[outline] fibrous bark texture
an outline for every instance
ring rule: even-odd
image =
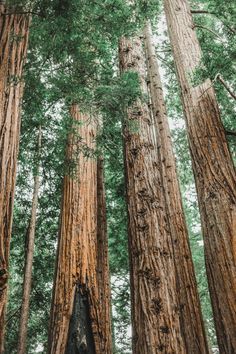
[[[153,112],[153,116],[156,132],[158,148],[159,168],[162,178],[162,185],[165,202],[166,214],[174,247],[174,256],[177,275],[177,288],[179,299],[179,309],[182,333],[188,353],[195,354],[204,353],[208,353],[208,347],[204,329],[196,281],[189,243],[188,237],[188,233],[183,210],[182,201],[176,168],[176,164],[172,146],[171,135],[167,115],[158,64],[155,53],[155,48],[152,41],[152,33],[149,21],[145,27],[144,33],[148,71],[148,75],[150,83],[150,89]]]
[[[175,62],[177,74],[181,89],[189,142],[200,210],[204,239],[206,268],[217,336],[219,347],[221,354],[236,353],[236,226],[236,178],[235,169],[228,146],[213,87],[209,79],[199,85],[194,87],[191,81],[191,77],[200,63],[201,57],[201,51],[195,31],[189,6],[187,0],[164,0],[165,10],[167,21]]]
[[[178,307],[175,266],[173,250],[169,227],[165,213],[165,202],[163,198],[162,184],[157,156],[157,145],[155,135],[155,127],[144,96],[144,100],[138,100],[127,110],[127,117],[124,122],[124,149],[126,176],[126,181],[129,227],[129,247],[131,274],[131,294],[133,338],[133,354],[139,354],[176,353],[180,354],[186,352],[181,333]],[[119,47],[120,63],[121,71],[132,71],[137,72],[143,94],[147,94],[146,75],[144,56],[141,39],[137,37],[131,40],[121,38]]]
[[[8,265],[13,206],[16,172],[16,165],[19,141],[20,121],[20,106],[23,90],[22,72],[26,54],[28,38],[30,18],[26,15],[19,15],[15,14],[7,15],[7,10],[4,5],[0,5],[0,352],[3,352],[4,322],[4,316],[7,296]]]
[[[102,336],[102,353],[107,354],[112,354],[112,339],[111,316],[111,302],[110,279],[109,270],[108,247],[107,222],[106,215],[106,205],[105,190],[104,179],[103,158],[98,156],[97,167],[97,277],[99,293],[99,300],[102,305],[101,318],[101,324],[102,328],[101,332]]]
[[[75,123],[74,128],[68,139],[67,158],[74,161],[79,148],[81,148],[74,172],[64,177],[64,186],[61,210],[61,223],[59,233],[59,241],[53,297],[49,332],[48,353],[53,354],[67,354],[71,353],[82,354],[96,354],[103,353],[104,340],[101,310],[104,305],[100,303],[100,293],[98,288],[97,269],[97,160],[89,154],[95,147],[95,126],[88,116],[80,113],[77,105],[73,105],[71,113]]]
[[[23,354],[26,352],[27,332],[27,325],[29,314],[30,294],[31,290],[32,276],[32,269],[33,263],[34,249],[36,226],[36,218],[38,202],[40,182],[39,171],[39,162],[41,147],[41,127],[39,127],[38,140],[37,146],[36,157],[37,164],[34,179],[34,186],[32,202],[31,214],[28,231],[26,237],[26,255],[24,275],[23,292],[21,309],[20,324],[18,341],[18,345],[17,354]]]

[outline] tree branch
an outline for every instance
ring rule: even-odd
[[[236,30],[235,29],[231,27],[218,17],[217,13],[212,12],[205,10],[191,10],[191,13],[194,14],[203,14],[212,15],[216,17],[231,33],[235,34],[236,32]]]
[[[236,131],[232,131],[228,130],[225,129],[225,134],[227,135],[236,137]]]
[[[218,38],[220,41],[224,43],[223,39],[215,32],[209,28],[205,26],[196,24],[194,24],[194,28],[199,28],[204,29],[208,31]]]
[[[211,85],[205,90],[204,91],[201,95],[200,98],[204,95],[203,94],[213,86],[216,80],[219,80],[223,85],[229,93],[233,99],[234,98],[236,101],[236,95],[229,86],[224,80],[220,73],[217,73],[213,80],[211,81]]]
[[[165,65],[174,73],[176,72],[174,70],[168,62],[158,54],[157,53],[159,51],[156,51],[156,53],[157,59],[158,57],[160,61],[161,60],[164,64]]]
[[[6,325],[17,315],[21,308],[21,306],[19,306],[11,315],[6,321],[5,323]]]
[[[216,13],[207,11],[208,10],[202,10],[198,9],[200,10],[191,10],[191,13],[194,14],[203,14],[218,15]]]
[[[236,100],[236,95],[229,86],[224,80],[220,74],[218,73],[216,77],[223,85],[231,96],[233,98]]]

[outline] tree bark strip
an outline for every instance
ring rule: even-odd
[[[21,101],[23,90],[23,82],[22,77],[27,48],[30,19],[29,15],[18,15],[16,14],[6,15],[7,10],[4,5],[0,5],[0,353],[3,353],[4,327],[5,310],[7,298],[7,286],[9,259],[9,252],[12,223],[13,205],[16,174],[16,166],[19,142]]]
[[[102,353],[107,354],[112,354],[112,339],[111,316],[111,299],[110,280],[109,269],[108,246],[107,224],[106,213],[106,203],[105,192],[104,177],[103,158],[99,155],[97,163],[97,275],[99,294],[99,300],[102,305],[101,317],[102,335]]]
[[[148,68],[148,74],[150,82],[150,89],[154,120],[156,131],[158,147],[159,167],[162,176],[163,188],[163,192],[165,199],[167,216],[174,248],[174,256],[178,283],[179,307],[182,333],[188,353],[195,354],[200,354],[209,353],[203,322],[192,258],[188,236],[188,232],[183,209],[181,195],[176,168],[175,158],[172,145],[171,136],[166,109],[159,68],[155,53],[155,48],[153,44],[151,25],[148,21],[145,26],[144,35]]]
[[[182,94],[182,99],[185,115],[189,142],[200,210],[204,238],[206,267],[218,343],[221,354],[230,354],[236,353],[236,229],[236,178],[235,169],[227,142],[225,132],[220,118],[220,114],[213,87],[209,79],[197,86],[192,85],[191,78],[201,61],[201,49],[195,31],[190,9],[187,0],[164,0],[165,10],[170,38],[174,56],[177,74]]]
[[[78,153],[78,148],[83,149],[80,152],[73,176],[69,174],[64,177],[63,197],[61,211],[61,223],[59,233],[58,258],[57,262],[49,332],[48,353],[53,354],[75,353],[80,354],[84,353],[91,354],[102,353],[101,347],[100,310],[99,295],[96,270],[97,234],[97,165],[95,157],[85,157],[85,150],[95,148],[95,126],[86,115],[80,113],[77,105],[72,105],[71,114],[74,120],[74,130],[68,138],[67,155],[68,160],[74,159]]]
[[[148,104],[144,101],[138,100],[132,106],[128,108],[127,117],[124,122],[124,148],[129,226],[129,247],[131,270],[131,292],[133,339],[133,354],[156,354],[162,352],[167,354],[174,353],[187,353],[184,344],[181,333],[179,317],[175,266],[173,248],[169,227],[165,213],[165,204],[162,191],[162,184],[157,156],[157,146],[155,134],[155,127],[149,111]],[[138,73],[141,87],[143,94],[147,94],[146,71],[141,39],[137,37],[131,40],[122,38],[119,45],[120,65],[121,71],[133,71]]]
[[[31,290],[32,276],[32,271],[34,251],[35,236],[36,226],[36,218],[38,202],[40,183],[39,169],[40,165],[39,158],[40,160],[41,144],[41,127],[39,127],[38,139],[36,155],[36,162],[37,164],[34,179],[34,186],[32,204],[31,215],[28,232],[26,236],[27,245],[26,250],[26,257],[24,274],[23,293],[21,309],[20,322],[18,341],[18,345],[17,354],[23,354],[26,352],[27,334],[27,326],[29,314],[30,294]]]

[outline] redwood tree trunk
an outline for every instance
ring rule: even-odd
[[[73,175],[69,174],[64,177],[63,197],[61,211],[61,223],[59,233],[59,240],[55,279],[49,332],[48,353],[53,354],[80,354],[84,353],[91,354],[102,353],[102,346],[100,324],[100,308],[96,269],[97,231],[97,165],[95,157],[85,157],[85,150],[94,148],[95,129],[88,116],[80,113],[77,105],[73,105],[71,112],[74,122],[74,131],[69,135],[67,150],[67,159],[75,161],[76,154],[78,158]],[[78,156],[78,148],[82,150]]]
[[[219,348],[221,354],[236,353],[236,228],[236,177],[235,170],[220,117],[219,109],[212,84],[209,79],[199,85],[194,87],[191,81],[191,77],[201,60],[201,51],[195,31],[189,6],[187,0],[164,0],[166,16],[175,62],[177,74],[182,94],[182,99],[186,120],[188,136],[197,191],[204,237],[206,268]]]
[[[38,140],[36,156],[37,162],[36,172],[34,178],[34,186],[32,204],[31,215],[27,237],[26,257],[24,275],[23,293],[21,309],[20,324],[18,340],[18,347],[17,354],[23,354],[26,352],[27,334],[27,326],[29,314],[30,294],[31,290],[32,276],[32,271],[34,251],[35,236],[36,224],[36,216],[38,203],[39,189],[40,185],[39,168],[39,162],[41,147],[41,127],[39,127]]]
[[[129,227],[129,247],[131,270],[131,294],[133,338],[133,354],[139,354],[176,353],[180,354],[187,353],[181,334],[178,305],[178,298],[173,247],[169,227],[165,213],[165,204],[162,191],[162,183],[157,156],[157,145],[155,135],[155,127],[149,112],[148,104],[138,99],[132,106],[128,108],[127,117],[124,122],[124,149],[126,176],[126,181]],[[131,40],[123,38],[120,41],[120,65],[121,71],[133,71],[138,73],[143,94],[147,94],[146,77],[146,71],[141,39],[137,37]]]
[[[5,311],[7,296],[7,286],[9,259],[10,236],[11,232],[14,194],[16,174],[16,166],[19,140],[20,120],[20,106],[23,90],[22,72],[26,54],[30,20],[27,15],[6,15],[7,10],[4,5],[0,5],[0,353],[3,352],[4,324]]]
[[[101,317],[102,335],[102,353],[107,354],[112,354],[112,339],[111,316],[111,302],[110,279],[109,270],[108,247],[107,229],[106,210],[105,187],[104,182],[103,159],[102,157],[98,157],[97,168],[97,275],[99,294],[99,300],[102,305]]]
[[[170,131],[165,104],[158,64],[155,53],[155,48],[152,41],[152,33],[150,23],[146,23],[144,34],[149,77],[151,98],[158,145],[159,169],[162,176],[163,190],[166,206],[166,215],[168,219],[172,240],[174,247],[174,255],[177,274],[180,318],[183,335],[188,353],[195,354],[200,354],[208,353],[208,347],[204,329],[196,281],[189,242],[187,228],[182,203],[182,201],[176,168],[175,157],[173,151]]]

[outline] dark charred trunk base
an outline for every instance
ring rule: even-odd
[[[92,326],[89,310],[89,295],[87,290],[84,286],[78,285],[76,289],[74,301],[73,313],[70,322],[69,329],[67,346],[65,354],[96,354],[94,341],[93,337]]]

